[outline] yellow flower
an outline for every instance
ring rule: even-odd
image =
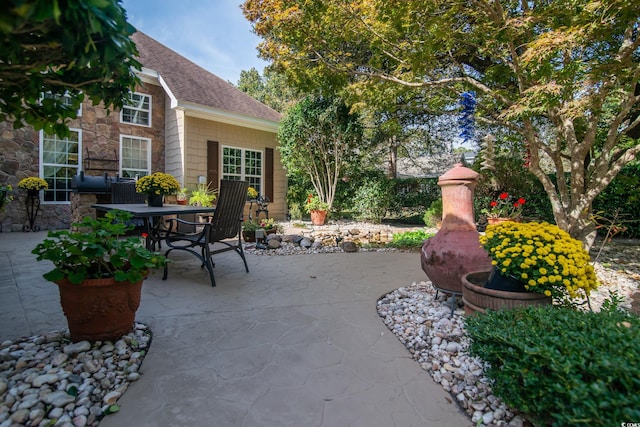
[[[140,193],[164,195],[177,193],[181,188],[180,184],[172,175],[160,172],[156,172],[152,174],[141,178],[136,183],[136,191]]]
[[[20,180],[18,184],[19,188],[27,190],[37,190],[48,189],[48,183],[44,179],[37,177],[28,177]]]
[[[521,278],[526,284],[530,291],[558,297],[583,297],[589,294],[598,284],[589,255],[584,249],[581,242],[575,239],[555,225],[543,222],[518,223],[510,222],[501,224],[488,226],[485,234],[480,237],[480,242],[490,255],[493,265],[505,274]]]

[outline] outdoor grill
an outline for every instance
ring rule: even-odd
[[[109,177],[107,173],[98,176],[86,175],[82,170],[80,173],[72,178],[71,186],[74,192],[86,194],[111,194],[111,184],[115,182],[126,182],[134,180],[120,178],[116,175],[115,177]]]

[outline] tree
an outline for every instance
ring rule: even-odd
[[[346,164],[354,159],[356,148],[360,142],[362,135],[362,128],[357,114],[352,114],[341,99],[308,96],[286,112],[278,130],[279,148],[283,163],[289,174],[303,173],[309,177],[320,200],[327,203],[331,209],[336,191],[337,183],[342,177],[341,173]]]
[[[61,0],[57,1],[39,0],[6,0],[0,7],[0,120],[13,120],[14,129],[28,124],[39,130],[64,135],[68,133],[67,121],[76,117],[76,113],[85,96],[95,104],[103,101],[105,108],[121,108],[129,93],[139,81],[134,71],[142,69],[136,58],[137,50],[130,36],[136,31],[126,20],[126,13],[120,4],[120,0]]]
[[[428,91],[445,112],[452,108],[461,93],[471,90],[478,94],[477,117],[479,122],[517,134],[530,154],[529,168],[542,184],[550,200],[555,220],[560,227],[589,245],[596,234],[590,217],[592,201],[639,152],[640,106],[640,2],[624,0],[445,0],[436,2],[428,0],[329,0],[322,2],[283,2],[276,0],[246,0],[243,6],[245,15],[263,41],[260,46],[261,55],[278,67],[285,69],[292,79],[307,85],[343,86],[355,94],[374,90],[377,83],[384,81]],[[546,159],[553,164],[553,171],[542,168]],[[551,173],[567,179],[552,179]]]
[[[299,101],[302,97],[297,90],[286,82],[286,77],[282,74],[270,67],[265,67],[263,77],[254,67],[247,71],[243,70],[241,72],[237,87],[242,91],[275,110],[282,113]]]

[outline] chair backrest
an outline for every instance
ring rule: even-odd
[[[144,203],[146,198],[144,194],[136,192],[135,182],[124,181],[122,182],[111,182],[111,203],[130,204],[137,204]]]
[[[247,191],[250,184],[246,181],[221,180],[216,207],[212,220],[212,224],[210,230],[209,241],[213,242],[237,236],[241,230],[241,221],[247,197]]]

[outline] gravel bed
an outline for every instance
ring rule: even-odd
[[[87,340],[72,344],[67,330],[55,331],[45,335],[38,335],[15,341],[0,342],[0,426],[49,426],[72,427],[97,426],[102,417],[117,410],[116,402],[132,382],[138,380],[140,367],[151,341],[151,332],[145,324],[136,323],[132,331],[115,342],[97,342],[91,345]]]

